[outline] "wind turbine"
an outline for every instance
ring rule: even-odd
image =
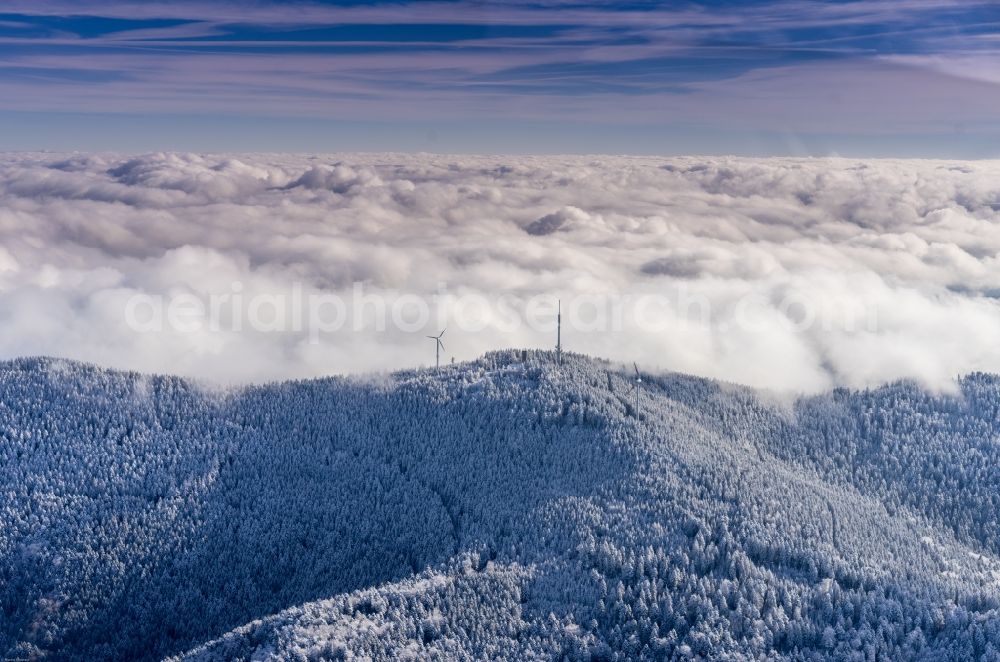
[[[439,369],[440,363],[440,351],[444,350],[444,346],[441,339],[446,329],[446,327],[439,335],[435,336],[429,335],[425,337],[435,340],[436,344],[436,370]]]
[[[557,359],[557,363],[561,365],[561,298],[558,302],[557,323],[557,343],[556,347]]]
[[[636,375],[635,394],[635,406],[636,418],[639,419],[639,409],[640,387],[642,381],[641,376],[638,370],[636,363],[634,362],[633,364]]]

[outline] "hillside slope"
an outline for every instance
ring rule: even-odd
[[[794,400],[684,376],[645,377],[639,417],[633,409],[633,384],[617,366],[573,355],[558,367],[549,353],[503,353],[440,370],[398,373],[381,380],[331,379],[277,384],[219,393],[179,379],[113,372],[56,360],[26,358],[0,367],[0,654],[49,659],[152,659],[181,654],[200,660],[396,658],[483,659],[659,659],[707,656],[730,659],[994,658],[1000,648],[1000,378],[980,374],[965,378],[955,396],[935,396],[908,384]]]

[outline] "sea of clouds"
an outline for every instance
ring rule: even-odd
[[[567,350],[767,387],[811,392],[837,385],[860,386],[906,377],[946,389],[956,375],[976,370],[1000,372],[1000,163],[900,160],[582,157],[485,157],[422,155],[157,155],[11,154],[0,156],[0,351],[3,356],[57,355],[125,368],[189,375],[227,383],[433,365],[435,344],[424,336],[445,329],[443,361],[470,359],[492,348],[554,346],[555,299],[563,300],[563,344]]]

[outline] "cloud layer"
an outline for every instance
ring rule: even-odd
[[[945,389],[955,375],[975,370],[1000,371],[1000,162],[570,157],[453,157],[418,155],[193,155],[21,154],[0,159],[0,351],[4,355],[53,354],[124,367],[240,382],[433,364],[435,347],[424,336],[447,325],[445,360],[470,358],[495,347],[553,345],[549,295],[564,299],[564,344],[568,350],[768,387],[812,391],[836,385],[860,386],[908,376]],[[139,332],[125,321],[130,304],[187,300],[164,330]],[[346,323],[336,331],[295,322],[292,299],[324,302],[319,317],[326,325],[344,311]],[[401,314],[380,329],[376,319],[380,302]],[[207,323],[204,309],[213,299],[221,301],[216,325]],[[420,318],[421,301],[432,314]]]

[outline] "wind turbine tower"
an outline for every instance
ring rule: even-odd
[[[636,418],[639,419],[640,389],[642,380],[635,361],[633,364],[636,375],[635,394],[635,410]]]
[[[557,319],[557,343],[556,347],[557,357],[557,363],[561,365],[561,300],[562,299],[558,300]]]
[[[435,340],[436,346],[436,370],[439,370],[440,364],[440,352],[445,349],[443,343],[441,339],[446,329],[446,327],[439,335],[435,336],[428,335],[427,338]]]

